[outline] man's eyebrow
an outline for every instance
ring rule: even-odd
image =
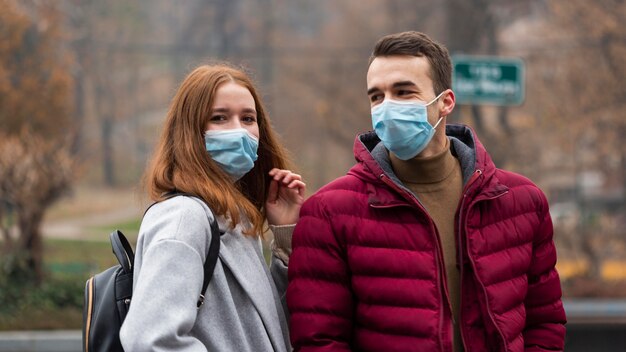
[[[395,88],[401,87],[408,86],[416,87],[417,89],[417,85],[414,82],[410,81],[401,81],[393,84],[392,87]]]
[[[380,91],[380,89],[376,87],[372,87],[367,90],[367,94],[368,96],[376,92]]]
[[[414,82],[410,81],[406,80],[408,81],[401,81],[393,83],[392,87],[395,88],[410,86],[415,88],[417,89],[418,87]],[[367,90],[367,95],[370,95],[376,92],[380,91],[380,89],[376,87],[371,88]]]

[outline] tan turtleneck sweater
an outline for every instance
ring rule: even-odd
[[[447,278],[447,283],[454,324],[454,345],[455,351],[462,351],[462,346],[458,324],[458,316],[460,301],[460,275],[456,265],[455,214],[462,194],[463,180],[462,173],[459,162],[451,153],[449,139],[444,150],[436,155],[424,158],[417,156],[412,159],[405,161],[399,159],[390,153],[391,164],[395,173],[405,186],[415,194],[433,220],[438,231],[441,243]]]

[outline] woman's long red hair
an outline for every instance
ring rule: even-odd
[[[153,157],[144,177],[145,186],[151,199],[155,201],[161,201],[166,193],[176,191],[195,195],[203,199],[216,214],[230,217],[233,226],[240,222],[249,221],[250,226],[243,232],[247,235],[262,235],[264,222],[266,217],[264,206],[271,178],[267,173],[273,168],[291,168],[286,150],[280,143],[270,124],[269,118],[257,93],[249,77],[243,71],[224,65],[205,65],[197,68],[186,77],[179,88],[170,105],[162,134],[157,144]],[[252,95],[256,105],[259,134],[258,158],[252,170],[239,180],[235,182],[214,162],[205,148],[204,134],[217,89],[226,82],[234,82],[248,89]]]

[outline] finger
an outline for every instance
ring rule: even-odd
[[[302,180],[302,176],[300,174],[294,173],[290,171],[289,170],[289,175],[292,179],[301,180]]]
[[[301,175],[298,174],[286,169],[281,169],[275,168],[271,170],[270,170],[269,174],[274,177],[277,181],[283,178],[288,176],[293,179],[297,179],[301,180],[302,179]]]
[[[283,179],[289,172],[290,171],[286,170],[276,169],[276,171],[273,176],[273,179],[277,181],[279,181]]]
[[[306,184],[305,183],[300,181],[301,183],[302,184],[298,187],[297,188],[299,196],[303,199],[305,198],[306,186]]]
[[[285,185],[288,185],[293,179],[292,175],[291,173],[287,173],[282,179],[282,183]]]
[[[274,176],[275,176],[288,173],[291,171],[289,170],[276,168],[272,168],[268,173],[269,175]]]
[[[295,188],[306,187],[306,184],[303,182],[299,180],[294,180],[288,184],[287,187],[292,189]]]
[[[283,183],[286,184],[286,185],[291,183],[292,181],[297,180],[301,181],[302,179],[301,175],[294,173],[289,171],[289,172],[283,179]]]
[[[288,188],[296,190],[299,196],[304,197],[304,194],[306,190],[306,184],[303,182],[298,180],[294,180],[293,182],[289,184]]]
[[[278,198],[279,194],[278,189],[278,182],[273,180],[271,181],[270,182],[268,192],[268,197],[267,201],[270,202],[275,202]]]
[[[277,180],[283,177],[282,175],[288,171],[289,170],[284,170],[277,168],[272,168],[268,173],[270,176]]]

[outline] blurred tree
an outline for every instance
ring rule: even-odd
[[[73,66],[77,98],[75,102],[77,124],[83,128],[83,132],[89,134],[97,131],[99,146],[95,152],[93,145],[88,145],[85,138],[76,142],[73,149],[81,153],[82,157],[89,158],[93,155],[101,162],[102,180],[106,186],[116,186],[119,178],[114,147],[116,128],[121,121],[130,125],[137,112],[137,98],[139,87],[139,58],[137,54],[146,49],[146,44],[137,39],[144,34],[144,24],[145,12],[140,2],[112,1],[108,2],[69,0],[64,3],[68,26],[71,30],[68,39],[76,59]],[[87,116],[91,113],[95,121],[90,131],[86,131]],[[85,106],[87,101],[92,102],[91,111]]]
[[[274,39],[275,77],[274,81],[275,101],[274,121],[296,153],[300,155],[299,166],[303,168],[313,190],[345,172],[355,162],[351,152],[356,134],[371,129],[371,118],[366,93],[366,76],[368,59],[375,42],[380,36],[397,31],[416,29],[427,21],[432,13],[431,4],[404,0],[362,2],[354,0],[344,1],[324,1],[312,2],[304,0],[293,1],[275,0],[276,18]]]
[[[582,0],[573,0],[566,2],[548,2],[549,15],[541,29],[541,45],[543,49],[533,57],[535,84],[531,93],[537,103],[532,107],[537,118],[537,127],[545,131],[549,138],[543,138],[541,144],[543,149],[563,151],[568,157],[550,165],[548,171],[573,175],[573,181],[562,188],[573,188],[573,195],[560,201],[574,201],[581,215],[577,230],[563,234],[589,261],[588,275],[592,278],[600,278],[602,262],[612,255],[617,255],[613,251],[626,245],[623,235],[626,192],[626,149],[622,144],[626,134],[626,120],[623,112],[626,107],[626,68],[623,64],[626,51],[626,7],[625,1],[601,0],[590,2]],[[550,153],[545,153],[544,159],[550,158]],[[607,225],[614,223],[618,226]]]
[[[499,33],[511,23],[512,19],[527,16],[529,3],[515,0],[502,0],[498,1],[480,0],[446,0],[447,28],[448,35],[445,43],[451,54],[494,56],[502,55]],[[506,145],[513,146],[517,143],[513,128],[509,121],[509,106],[504,106],[487,108],[475,104],[468,106],[472,126],[476,131],[483,144],[487,146],[493,160],[499,167],[503,167],[506,160],[515,159],[515,148],[498,148],[497,145]],[[495,110],[496,120],[487,129],[486,113],[488,109]],[[463,108],[459,105],[450,120],[458,120]]]
[[[60,16],[55,7],[44,2],[36,3],[25,2],[20,9],[13,0],[0,0],[0,129],[11,134],[19,133],[23,126],[29,126],[36,133],[52,138],[72,134],[74,129],[71,123],[71,108],[68,101],[72,93],[72,78],[68,71],[68,55],[58,45],[61,41]]]
[[[72,79],[68,70],[67,57],[59,44],[61,36],[59,11],[47,2],[22,2],[19,7],[14,1],[0,0],[0,222],[3,258],[15,258],[12,266],[5,262],[3,268],[23,268],[39,281],[42,276],[42,255],[40,227],[45,211],[70,188],[75,164],[67,146],[75,135],[71,117],[71,103]],[[13,225],[17,227],[17,232],[12,231]]]
[[[2,234],[2,249],[3,257],[12,259],[11,263],[3,263],[4,274],[12,275],[23,274],[20,269],[25,269],[28,277],[30,273],[38,282],[43,278],[42,259],[42,242],[40,228],[46,210],[70,189],[74,176],[75,162],[69,151],[69,143],[46,139],[26,128],[19,134],[7,134],[0,131],[0,200],[0,230]],[[18,232],[16,234],[12,228],[15,223]]]
[[[125,25],[124,20],[132,21],[133,10],[117,2],[110,2],[106,4],[97,1],[91,3],[91,10],[88,14],[93,32],[98,34],[94,39],[94,50],[91,54],[93,62],[90,73],[94,85],[95,101],[95,110],[100,126],[102,168],[104,185],[113,186],[117,184],[113,150],[113,133],[116,122],[122,118],[118,113],[121,106],[118,96],[122,87],[121,81],[126,81],[128,70],[116,65],[120,48],[111,47],[111,43],[117,42],[121,47],[125,44],[123,40],[128,29]],[[131,10],[129,14],[126,10]]]

